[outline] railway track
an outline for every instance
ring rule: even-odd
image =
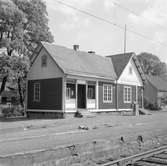
[[[120,160],[110,161],[104,164],[99,165],[102,166],[167,166],[167,145],[165,145],[145,152],[131,156],[124,158],[118,159]]]

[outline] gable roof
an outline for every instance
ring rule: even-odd
[[[135,54],[131,52],[129,53],[122,54],[110,55],[106,57],[110,57],[112,60],[114,67],[116,73],[118,78],[119,78],[123,71],[133,55]]]
[[[116,75],[114,69],[111,59],[94,54],[92,54],[82,51],[77,51],[65,47],[52,44],[45,42],[41,42],[41,43],[46,50],[56,63],[61,69],[65,74],[77,75],[94,77],[98,77],[106,79],[114,80],[116,79]]]
[[[150,76],[147,75],[146,77],[147,79],[157,90],[162,91],[167,91],[167,81],[163,80],[161,77],[157,76],[153,76],[149,75]]]
[[[140,75],[143,82],[144,83],[146,79],[145,76],[144,72],[143,71],[137,58],[137,57],[134,52],[130,52],[128,53],[124,53],[120,54],[112,55],[107,56],[107,57],[112,59],[113,64],[115,71],[117,75],[117,78],[119,78],[124,70],[126,66],[132,58]]]

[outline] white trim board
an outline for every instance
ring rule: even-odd
[[[118,111],[133,111],[133,109],[129,108],[125,108],[127,109],[118,109]]]
[[[116,111],[116,109],[89,109],[90,112],[112,112]]]
[[[133,109],[117,109],[119,110],[113,109],[88,109],[88,111],[93,112],[114,112],[129,111],[133,111]],[[63,111],[61,110],[49,110],[35,109],[27,109],[26,113],[27,112],[50,112],[55,113],[53,112],[58,113],[62,112],[63,114]],[[67,110],[67,108],[64,113],[74,113],[78,110],[74,109],[69,110],[71,109]]]

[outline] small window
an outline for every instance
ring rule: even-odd
[[[87,93],[88,99],[95,99],[95,85],[88,85],[88,92]]]
[[[71,84],[67,83],[66,92],[66,98],[67,100],[71,99],[75,99],[76,97],[76,95],[75,84]]]
[[[124,89],[124,103],[131,103],[132,99],[132,88],[128,86],[125,86]]]
[[[103,101],[104,103],[111,102],[112,102],[112,85],[108,84],[104,84],[106,85],[103,85]]]
[[[133,72],[132,67],[129,67],[129,74],[133,74]]]
[[[44,54],[41,58],[41,65],[42,67],[46,67],[47,65],[47,56],[45,55]]]
[[[40,83],[34,83],[34,102],[40,102]]]

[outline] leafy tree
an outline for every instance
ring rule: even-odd
[[[0,56],[0,66],[1,74],[7,79],[5,80],[11,83],[17,85],[18,92],[20,97],[20,103],[23,108],[24,106],[24,101],[26,86],[26,77],[29,70],[30,65],[29,60],[30,59],[26,56],[19,56],[15,55],[9,56],[5,54],[4,54]],[[8,77],[5,77],[6,76]]]
[[[46,4],[41,0],[0,0],[0,47],[7,47],[7,55],[2,57],[0,67],[1,68],[0,73],[3,77],[2,82],[0,89],[0,94],[2,93],[5,87],[7,80],[9,80],[11,76],[10,74],[15,72],[15,78],[17,78],[18,87],[22,87],[23,79],[25,79],[27,70],[28,69],[24,70],[25,65],[25,59],[31,58],[32,53],[40,41],[53,42],[53,37],[49,31],[47,14],[46,8]],[[26,56],[26,58],[20,59],[16,56]],[[27,65],[27,69],[30,62],[26,61]],[[12,58],[16,64],[11,63]],[[18,70],[14,67],[16,66],[20,68]],[[14,56],[15,57],[9,58],[9,56]],[[22,68],[24,71],[21,72]],[[16,74],[18,72],[17,77]]]
[[[26,77],[29,70],[30,65],[29,60],[26,56],[11,56],[10,59],[10,72],[11,70],[10,75],[11,81],[17,84],[18,86],[18,91],[20,98],[20,103],[23,108],[24,106],[24,102],[26,87]]]
[[[167,72],[167,67],[165,63],[160,61],[160,60],[157,56],[150,53],[142,52],[144,53],[141,53],[137,56],[143,70],[145,74],[150,75],[161,75]]]

